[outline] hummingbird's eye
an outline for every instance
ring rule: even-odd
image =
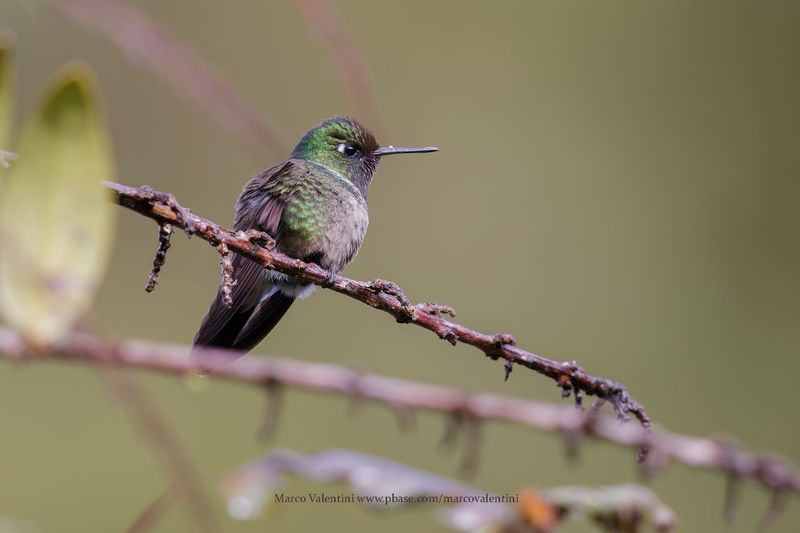
[[[336,149],[347,157],[353,157],[359,153],[359,148],[351,144],[341,143]]]

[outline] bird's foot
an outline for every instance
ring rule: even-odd
[[[277,245],[276,241],[272,236],[265,232],[257,229],[249,229],[245,231],[239,231],[235,234],[237,238],[245,240],[250,243],[260,246],[269,250],[273,250]]]
[[[326,280],[320,285],[324,288],[330,288],[334,286],[338,275],[336,272],[328,270]]]
[[[376,279],[369,282],[368,286],[370,290],[376,293],[383,293],[395,297],[399,303],[401,315],[396,319],[400,322],[410,322],[416,318],[416,309],[410,302],[401,288],[393,282],[381,279]]]
[[[432,302],[423,303],[417,304],[416,308],[420,311],[436,316],[448,315],[451,317],[455,317],[456,313],[455,309],[451,306],[439,304]]]

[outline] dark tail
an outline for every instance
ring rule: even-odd
[[[224,305],[220,297],[216,298],[198,330],[193,343],[193,349],[208,347],[224,348],[246,352],[256,346],[274,327],[281,319],[294,301],[293,297],[287,296],[277,289],[273,294],[255,306],[248,309],[240,309],[234,312],[222,313],[215,312],[215,307]]]

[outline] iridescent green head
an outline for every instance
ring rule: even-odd
[[[430,152],[437,151],[436,147],[413,148],[380,147],[372,133],[355,119],[338,116],[325,120],[305,134],[294,149],[290,157],[294,159],[303,159],[312,161],[338,173],[354,183],[366,197],[366,189],[382,156],[393,154]]]

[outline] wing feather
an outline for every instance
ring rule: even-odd
[[[277,322],[289,306],[276,300],[276,311],[282,308],[282,312],[268,313],[262,318],[252,317],[261,300],[261,296],[272,287],[269,281],[263,276],[264,268],[257,263],[237,254],[233,260],[233,278],[235,283],[231,294],[233,305],[229,308],[224,304],[223,297],[219,289],[194,338],[194,346],[208,346],[233,347],[241,332],[249,339],[253,337],[252,327],[260,323],[273,319]],[[248,181],[238,199],[234,227],[237,230],[259,229],[279,240],[280,234],[280,223],[284,206],[301,181],[303,173],[291,160],[275,166],[255,176]],[[243,332],[251,318],[256,318],[247,332]]]

